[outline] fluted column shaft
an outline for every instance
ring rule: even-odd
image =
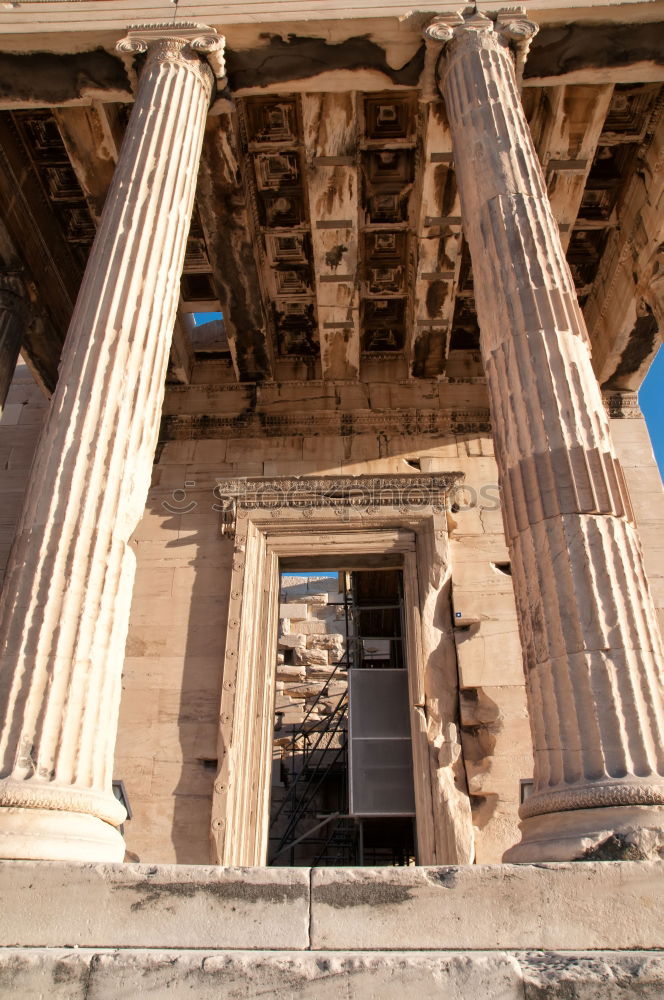
[[[661,689],[662,649],[622,473],[610,440],[608,420],[591,363],[589,341],[517,89],[514,60],[537,27],[511,11],[492,21],[480,14],[436,17],[426,34],[445,45],[438,67],[438,81],[447,106],[466,237],[470,246],[482,352],[492,409],[496,453],[524,655],[535,760],[534,795],[523,805],[523,842],[509,860],[579,856],[592,842],[593,820],[599,831],[619,832],[627,814],[618,807],[656,807],[638,821],[661,830],[664,795],[664,712]],[[585,832],[574,847],[572,810],[591,810],[578,822]],[[548,822],[528,825],[528,817],[546,817]],[[556,824],[566,830],[562,847]],[[638,826],[632,810],[629,831]]]
[[[14,373],[23,338],[24,327],[28,319],[29,309],[21,279],[6,275],[0,275],[0,416],[2,415],[8,392]]]
[[[34,462],[24,509],[11,555],[0,610],[0,857],[123,860],[124,844],[116,826],[126,815],[112,794],[111,783],[121,677],[135,562],[127,543],[145,507],[158,431],[169,351],[207,110],[215,77],[198,53],[218,49],[222,40],[204,26],[182,24],[132,30],[119,46],[125,52],[148,52],[129,124],[65,343],[58,384]]]

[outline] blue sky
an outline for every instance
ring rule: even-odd
[[[664,346],[659,351],[649,370],[639,393],[639,403],[644,414],[660,471],[664,479]]]
[[[222,312],[207,312],[205,313],[194,313],[194,324],[197,326],[203,325],[214,320],[222,319]]]

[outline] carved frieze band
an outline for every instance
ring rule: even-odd
[[[368,517],[382,510],[393,509],[405,515],[416,510],[431,509],[434,513],[446,510],[449,493],[463,477],[462,473],[452,472],[432,475],[318,477],[265,479],[261,478],[251,479],[239,478],[220,481],[214,489],[216,500],[215,509],[222,514],[222,535],[235,537],[238,518],[245,517],[249,511],[262,511],[272,518],[278,519],[287,511],[298,511],[306,520],[322,509],[332,510],[340,520],[349,520],[351,515]]]
[[[354,434],[394,434],[402,435],[439,434],[467,434],[490,435],[492,426],[490,412],[487,408],[478,407],[455,411],[435,410],[396,410],[390,413],[341,413],[335,412],[300,415],[245,413],[235,416],[194,415],[184,414],[165,416],[162,420],[160,440],[164,441],[185,439],[244,436],[269,437],[288,435],[310,435],[314,434],[350,436]]]
[[[637,392],[612,390],[605,390],[602,394],[603,401],[610,419],[642,419],[643,416],[639,404]]]

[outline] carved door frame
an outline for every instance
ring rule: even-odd
[[[423,639],[431,630],[431,623],[422,631],[422,614],[431,615],[431,580],[449,581],[448,535],[445,511],[447,492],[460,477],[454,473],[434,476],[362,477],[347,479],[226,481],[217,488],[226,533],[235,533],[227,636],[224,660],[218,743],[219,770],[214,784],[211,831],[212,859],[215,864],[257,866],[266,864],[268,838],[275,685],[274,648],[264,637],[277,635],[280,566],[291,560],[313,562],[322,568],[367,568],[374,565],[399,567],[403,571],[406,662],[409,676],[418,855],[420,864],[460,863],[472,857],[472,831],[469,802],[463,817],[461,835],[441,802],[442,786],[438,779],[440,745],[445,738],[427,708],[427,692],[431,690],[431,674],[445,661],[449,675],[451,656],[457,684],[451,616],[444,655],[423,655]]]

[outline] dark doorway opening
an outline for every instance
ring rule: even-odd
[[[393,568],[320,573],[307,570],[282,572],[278,646],[271,806],[268,863],[280,866],[406,865],[415,863],[414,798],[407,667],[404,646],[403,584],[401,571]]]

